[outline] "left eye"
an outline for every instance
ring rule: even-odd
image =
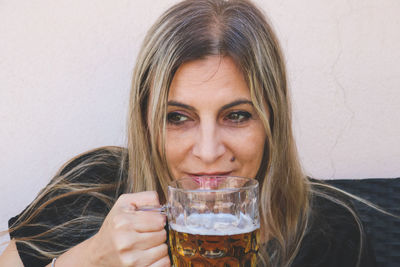
[[[178,125],[183,123],[188,120],[188,117],[180,113],[176,112],[172,112],[168,114],[167,115],[167,121],[168,123]]]
[[[225,119],[235,123],[240,123],[246,121],[251,118],[251,114],[248,112],[242,111],[238,111],[236,112],[232,112],[227,115]]]

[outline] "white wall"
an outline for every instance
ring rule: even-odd
[[[8,218],[20,212],[49,180],[61,164],[78,153],[103,145],[125,145],[125,122],[131,74],[138,48],[146,31],[162,11],[176,0],[119,0],[115,1],[95,0],[40,0],[36,1],[4,0],[0,2],[0,121],[0,229],[6,229]],[[286,55],[294,106],[294,121],[299,150],[305,170],[314,177],[331,178],[400,177],[400,15],[400,2],[396,0],[333,0],[329,1],[311,0],[262,1],[258,2],[269,16],[277,31]]]

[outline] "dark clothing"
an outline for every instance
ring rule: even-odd
[[[358,258],[360,233],[353,217],[345,208],[322,197],[314,197],[312,203],[313,211],[310,216],[310,225],[301,245],[299,252],[292,265],[296,267],[309,267],[313,266],[332,267],[355,267]],[[51,225],[58,225],[70,220],[91,214],[99,215],[104,218],[111,208],[111,204],[96,198],[89,194],[79,194],[65,197],[55,201],[45,208],[39,209],[39,213],[32,223],[39,223]],[[66,232],[56,232],[51,236],[46,236],[45,240],[51,242],[37,242],[43,247],[51,251],[67,250],[94,235],[102,225],[102,220],[95,220],[85,224],[78,221]],[[90,184],[112,184],[114,179],[121,174],[118,163],[118,158],[110,154],[106,159],[107,164],[96,164],[87,169],[76,178],[75,183]],[[38,257],[38,253],[23,243],[17,242],[17,248],[22,261],[27,267],[44,266],[50,263],[51,259]],[[10,233],[10,238],[18,238],[38,235],[49,229],[45,226],[27,226]],[[99,153],[107,153],[99,150],[77,158],[69,164],[61,171],[60,175],[67,173],[75,166],[94,157]],[[372,267],[376,265],[373,254],[369,248],[368,243],[365,243],[360,266],[365,267]],[[123,191],[110,186],[111,190],[104,191],[114,202]],[[17,220],[19,215],[8,220],[10,228]],[[109,166],[109,162],[113,163],[114,168]],[[49,195],[48,200],[55,195]]]
[[[83,185],[87,188],[89,192],[69,195],[56,200],[43,208],[41,205],[46,201],[55,197],[68,193],[65,189],[57,189],[45,195],[32,210],[39,212],[28,225],[10,233],[10,238],[16,238],[31,237],[50,230],[57,230],[52,234],[42,238],[48,242],[34,242],[35,245],[39,245],[47,251],[59,251],[66,250],[80,243],[94,235],[100,228],[106,215],[112,207],[118,196],[122,194],[122,190],[115,187],[115,182],[117,177],[121,176],[120,169],[121,154],[111,150],[101,148],[90,152],[86,153],[76,158],[64,166],[60,172],[52,179],[50,183],[57,183],[58,178],[73,189],[75,184]],[[16,244],[21,259],[25,266],[29,267],[44,266],[49,263],[52,259],[40,257],[36,251],[24,244],[17,242]],[[61,232],[56,228],[52,227],[84,216],[91,216],[91,218],[84,223],[78,220],[72,222],[71,226]],[[100,191],[109,197],[109,201],[97,197],[92,193]],[[19,215],[14,217],[9,220],[9,228],[21,215],[23,212]],[[106,189],[100,190],[92,188],[99,185],[104,185]],[[26,220],[32,212],[30,212],[20,219]],[[85,165],[77,171],[73,168],[79,165]],[[126,176],[126,171],[121,174]]]
[[[352,267],[357,266],[358,259],[358,255],[360,251],[360,232],[359,227],[352,214],[342,206],[322,197],[314,197],[312,203],[313,207],[310,219],[311,224],[308,229],[308,231],[303,240],[299,252],[292,265],[294,267],[315,267],[319,266],[330,267]],[[366,235],[364,235],[363,245],[363,249],[360,256],[360,267],[372,267],[376,266],[374,253],[370,246]]]

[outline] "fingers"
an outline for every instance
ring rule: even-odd
[[[163,229],[162,231],[156,232],[146,233],[142,233],[138,235],[138,241],[136,246],[134,246],[138,249],[148,249],[157,246],[166,242],[167,238],[167,234],[165,230]]]
[[[118,265],[127,266],[148,266],[155,264],[154,266],[169,266],[168,249],[166,244],[167,234],[164,228],[166,223],[166,216],[157,212],[145,211],[137,211],[135,207],[146,206],[159,206],[159,200],[156,192],[141,192],[121,195],[108,215],[98,234],[105,240],[104,244],[108,244],[111,248],[108,254],[115,255],[108,257],[117,259]]]
[[[144,191],[144,192],[125,194],[121,195],[117,201],[118,205],[124,208],[146,206],[158,206],[160,205],[158,196],[157,192],[153,191]]]
[[[166,256],[162,258],[154,263],[148,266],[151,267],[170,267],[171,265],[170,259],[169,256]]]
[[[151,266],[151,265],[156,263],[161,260],[160,264],[161,263],[167,259],[162,260],[162,258],[167,257],[168,257],[168,249],[167,245],[164,243],[160,245],[146,250],[138,250],[133,253],[128,251],[128,252],[122,254],[121,259],[123,265],[130,266]],[[163,266],[165,265],[161,265],[159,266]]]
[[[165,243],[167,239],[167,235],[164,229],[158,232],[141,233],[131,232],[132,233],[127,232],[122,235],[121,234],[115,237],[115,245],[118,251],[132,250],[136,249],[143,250],[158,246],[161,244]]]
[[[165,228],[166,222],[166,216],[155,212],[138,212],[134,211],[130,213],[123,213],[115,214],[112,218],[112,223],[116,229],[133,231],[141,233],[148,232],[156,232],[160,231]]]
[[[154,212],[145,211],[141,211],[139,212],[135,212],[135,220],[133,223],[133,228],[138,232],[145,232],[158,231],[163,230],[166,224],[166,217],[165,215]]]
[[[152,259],[151,261],[144,263],[147,265],[149,265],[168,255],[168,248],[167,244],[163,243],[158,246],[143,251],[144,256],[145,256]]]
[[[159,206],[159,202],[157,193],[153,191],[146,191],[137,193],[121,195],[117,201],[113,209],[114,216],[110,216],[113,218],[113,223],[116,228],[123,229],[128,229],[133,230],[138,232],[142,232],[161,231],[164,227],[166,223],[166,216],[162,214],[156,212],[146,211],[136,211],[136,207],[145,206]]]

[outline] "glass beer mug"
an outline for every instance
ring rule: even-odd
[[[172,255],[173,266],[180,267],[199,266],[197,267],[220,266],[228,267],[256,266],[256,261],[259,244],[259,231],[260,225],[259,220],[258,197],[259,192],[257,180],[248,178],[223,176],[219,177],[204,176],[200,177],[185,178],[172,182],[168,188],[168,197],[167,212],[169,227],[169,243]]]

